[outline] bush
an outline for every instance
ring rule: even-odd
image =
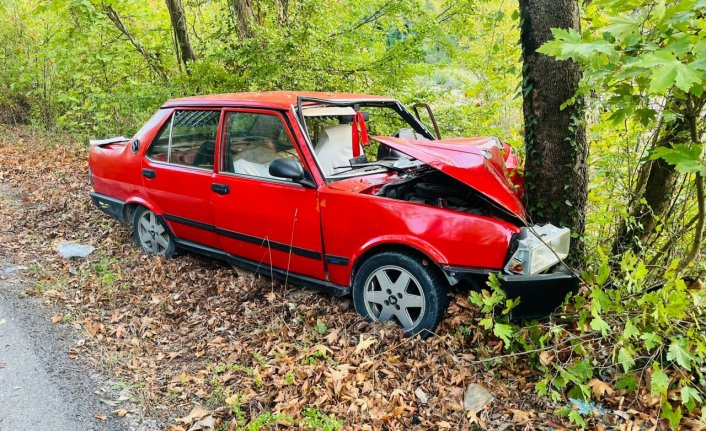
[[[648,285],[646,265],[629,252],[622,258],[619,274],[611,275],[607,257],[583,275],[584,285],[579,293],[546,321],[519,326],[509,322],[508,312],[515,304],[508,301],[494,278],[489,281],[490,290],[480,293],[474,291],[468,299],[484,311],[480,326],[503,341],[505,350],[531,358],[527,362],[541,374],[535,388],[540,395],[547,395],[554,401],[570,398],[584,401],[595,400],[611,404],[619,395],[631,398],[645,410],[653,408],[676,430],[684,416],[700,416],[700,421],[706,419],[706,410],[702,410],[706,393],[706,382],[702,369],[706,355],[706,340],[704,308],[706,304],[706,294],[700,281],[688,281],[678,275],[676,261],[672,262],[659,284]],[[567,408],[560,412],[577,424],[587,426],[586,420],[578,412]],[[614,281],[606,285],[609,278]]]

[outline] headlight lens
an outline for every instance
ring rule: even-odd
[[[540,273],[553,266],[568,255],[570,243],[570,230],[567,228],[558,228],[550,224],[542,226],[524,227],[520,236],[518,248],[509,260],[504,269],[510,273],[527,275]]]

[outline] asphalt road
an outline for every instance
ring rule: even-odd
[[[21,271],[7,273],[7,269],[13,265],[0,261],[0,431],[18,431],[33,430],[73,431],[90,430],[106,431],[121,430],[150,430],[159,428],[156,421],[146,418],[138,411],[121,418],[112,412],[120,408],[137,409],[124,400],[125,396],[117,391],[115,383],[88,368],[80,359],[70,359],[67,353],[70,348],[80,342],[80,332],[68,325],[51,323],[50,318],[52,311],[37,298],[23,297],[19,294],[27,287]],[[96,419],[96,415],[105,416],[105,420]]]

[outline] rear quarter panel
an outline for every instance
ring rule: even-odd
[[[340,285],[351,285],[351,271],[359,257],[375,246],[397,244],[411,247],[423,253],[438,264],[485,269],[502,269],[511,235],[520,231],[516,226],[496,219],[382,197],[338,190],[326,186],[320,193],[321,215],[326,254],[350,259],[347,265],[328,264],[329,280]]]
[[[144,191],[141,170],[141,160],[147,148],[171,112],[171,109],[160,109],[150,119],[135,135],[132,139],[124,143],[112,144],[97,146],[91,146],[89,153],[89,166],[91,170],[93,179],[93,187],[95,192],[127,202],[135,201],[144,203],[151,207],[148,203]],[[134,139],[139,139],[140,143],[139,150],[135,154],[130,147]]]

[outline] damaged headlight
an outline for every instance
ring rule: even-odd
[[[570,228],[559,228],[548,224],[543,226],[523,227],[518,239],[516,250],[510,258],[504,269],[511,274],[522,274],[527,275],[540,273],[552,267],[568,255],[570,243]]]

